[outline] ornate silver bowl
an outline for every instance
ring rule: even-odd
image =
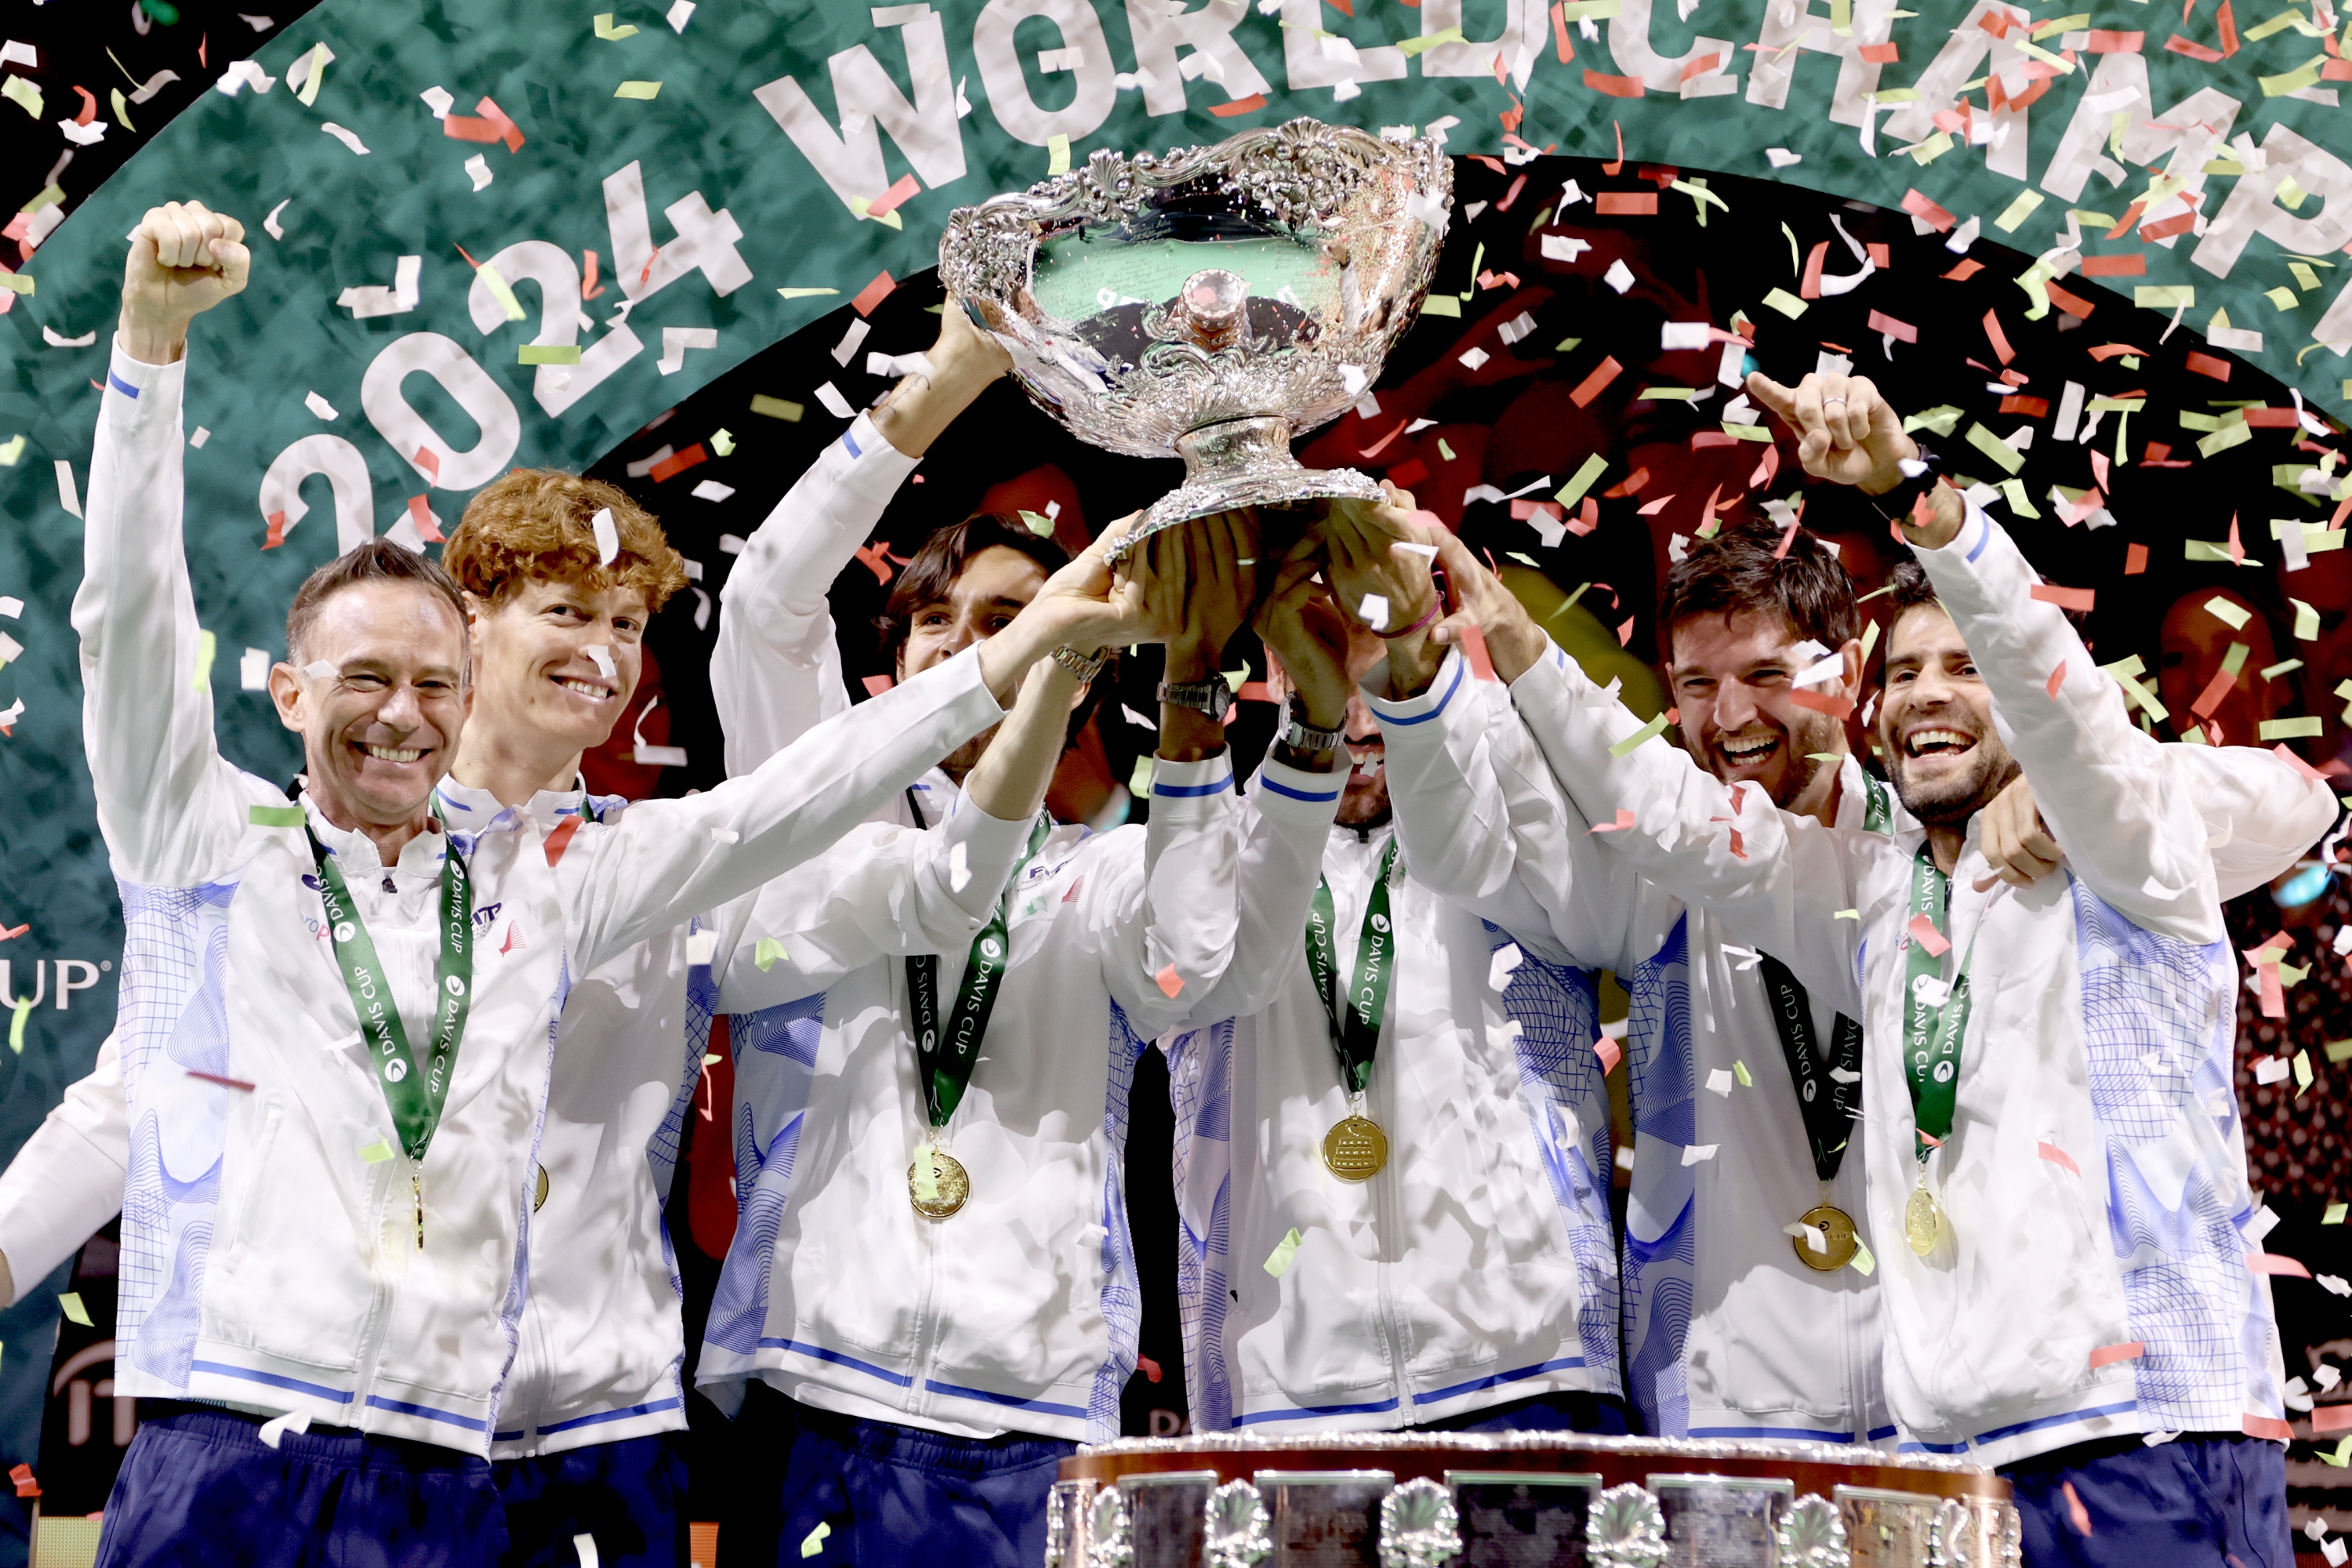
[[[1433,140],[1387,141],[1358,129],[1301,120],[1158,157],[1097,152],[1083,168],[952,213],[940,241],[940,275],[948,289],[1013,356],[1015,374],[1033,400],[1082,439],[1122,455],[1183,458],[1188,480],[1149,510],[1129,542],[1191,518],[1244,508],[1278,508],[1333,498],[1379,499],[1378,484],[1354,469],[1307,470],[1291,456],[1290,440],[1328,422],[1359,401],[1422,306],[1451,208],[1451,167]]]

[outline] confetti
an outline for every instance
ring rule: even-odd
[[[89,1327],[95,1326],[85,1305],[78,1292],[65,1292],[58,1295],[58,1299],[61,1311],[67,1320],[80,1326]]]
[[[824,1549],[824,1543],[832,1531],[829,1522],[820,1521],[800,1544],[800,1555],[804,1559],[821,1555]]]
[[[1154,976],[1155,983],[1166,996],[1172,1000],[1183,991],[1184,982],[1179,974],[1174,964],[1171,963],[1157,972]]]
[[[771,937],[761,937],[755,944],[754,966],[763,973],[770,971],[776,963],[787,958],[786,951],[782,942]]]
[[[1266,1274],[1278,1280],[1286,1273],[1302,1244],[1303,1238],[1297,1227],[1292,1227],[1276,1246],[1262,1266]]]
[[[618,85],[613,96],[616,99],[651,101],[656,98],[662,85],[661,81],[646,80],[626,80]]]
[[[1936,927],[1927,915],[1922,913],[1913,916],[1906,929],[1931,956],[1940,959],[1949,949],[1950,943]]]

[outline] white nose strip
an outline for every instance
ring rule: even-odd
[[[616,670],[608,647],[604,645],[590,645],[583,650],[597,667],[601,674],[608,680],[616,680]]]

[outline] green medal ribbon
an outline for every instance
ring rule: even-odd
[[[1954,1119],[1963,1037],[1969,1007],[1969,962],[1965,956],[1941,1005],[1933,1005],[1922,993],[1924,980],[1930,994],[1941,981],[1942,963],[1914,934],[1909,936],[1904,1001],[1905,1068],[1918,1131],[1940,1141],[1948,1136]],[[1948,880],[1934,863],[1927,847],[1923,843],[1916,859],[1911,882],[1910,910],[1914,918],[1925,913],[1931,919],[1948,910]],[[1917,1141],[1916,1156],[1924,1165],[1931,1151],[1927,1142]]]
[[[1367,1089],[1377,1051],[1393,962],[1394,934],[1390,915],[1389,884],[1399,844],[1392,838],[1381,859],[1360,934],[1356,982],[1341,1006],[1338,986],[1338,963],[1333,936],[1337,910],[1327,879],[1319,879],[1306,930],[1307,956],[1313,980],[1332,1027],[1335,1047],[1349,1094],[1361,1094]]]
[[[910,998],[911,1024],[924,1079],[929,1126],[945,1127],[969,1085],[1000,987],[997,983],[1009,961],[1009,907],[1024,869],[1040,850],[1054,824],[1050,814],[1041,811],[1022,857],[1012,870],[993,913],[972,942],[959,993],[944,1033],[940,1027],[936,955],[913,953],[905,959]]]
[[[421,1164],[437,1127],[472,1001],[472,896],[469,871],[446,834],[441,886],[440,949],[436,965],[436,1012],[425,1068],[420,1071],[375,948],[335,860],[313,833],[309,834],[320,876],[321,897],[334,952],[404,1150],[414,1163]]]
[[[1787,1063],[1795,1086],[1819,1180],[1832,1182],[1841,1167],[1861,1102],[1862,1026],[1842,1014],[1836,1016],[1826,1056],[1818,1046],[1806,992],[1790,969],[1769,955],[1761,955],[1760,969]]]
[[[1864,771],[1863,774],[1865,793],[1864,830],[1888,836],[1893,830],[1893,817],[1889,789],[1886,784]]]

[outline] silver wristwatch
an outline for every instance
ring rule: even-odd
[[[1294,702],[1286,710],[1286,726],[1281,736],[1282,743],[1295,751],[1307,753],[1335,752],[1342,749],[1345,742],[1345,726],[1326,731],[1310,728],[1300,719],[1297,706]]]
[[[1157,692],[1159,701],[1200,710],[1213,720],[1222,721],[1235,700],[1232,689],[1220,675],[1202,681],[1182,683],[1160,682]]]
[[[1108,651],[1099,651],[1090,658],[1078,653],[1067,643],[1053,648],[1050,658],[1083,685],[1091,683],[1100,673],[1108,660]]]

